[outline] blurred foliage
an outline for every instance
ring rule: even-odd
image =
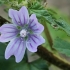
[[[64,54],[70,57],[70,43],[59,38],[56,38],[54,41],[53,48],[54,48],[59,52]]]
[[[9,8],[12,8],[18,10],[23,6],[26,6],[26,8],[28,4],[27,0],[0,0],[0,5],[5,5],[6,6],[5,11],[8,12]]]
[[[15,1],[19,3],[20,3],[24,0],[0,0],[0,5],[9,3]]]

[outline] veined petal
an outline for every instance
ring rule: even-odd
[[[37,28],[37,26],[36,22],[38,22],[38,21],[35,14],[32,14],[29,19],[29,26],[32,28]]]
[[[43,37],[39,35],[31,35],[27,43],[26,44],[27,49],[32,52],[36,52],[37,51],[37,47],[42,44],[46,42],[45,41]]]
[[[7,42],[11,40],[17,36],[17,33],[5,33],[4,35],[3,33],[0,37],[0,42]]]
[[[38,22],[38,21],[35,14],[32,14],[30,17],[29,23],[30,27],[30,28],[33,32],[33,33],[37,34],[35,33],[40,34],[41,34],[44,29],[44,26]]]
[[[17,63],[21,61],[23,58],[25,53],[26,47],[25,43],[26,44],[24,41],[21,41],[21,43],[19,47],[16,51],[14,55],[15,55],[16,61]]]
[[[44,27],[42,24],[38,23],[37,23],[37,27],[38,28],[32,29],[34,34],[37,34],[35,33],[40,34],[43,32],[44,28]]]
[[[9,9],[9,17],[12,18],[13,23],[19,26],[21,26],[28,23],[29,21],[29,16],[27,8],[24,6],[19,10],[19,11],[11,9]]]
[[[28,50],[31,52],[37,52],[37,48],[34,48],[38,46],[34,46],[30,43],[27,43],[27,45],[26,45]]]
[[[15,53],[16,49],[17,49],[20,42],[20,39],[16,38],[12,39],[11,41],[6,48],[5,53],[5,58],[7,59]]]
[[[0,38],[0,42],[7,42],[14,38],[15,37],[16,37],[19,31],[17,29],[13,24],[5,24],[1,26],[0,31],[1,35]]]
[[[20,38],[15,38],[15,39],[11,40],[11,42],[8,45],[5,51],[5,57],[6,59],[10,58],[13,55],[15,56],[16,62],[20,62],[22,60],[23,57],[25,52],[25,48]],[[24,52],[23,52],[24,51]],[[17,53],[16,53],[17,52]],[[15,53],[16,53],[16,54]]]
[[[24,5],[19,11],[20,16],[19,16],[21,20],[22,24],[22,25],[30,23],[29,22],[29,14],[27,9]]]
[[[18,29],[16,28],[17,27],[12,24],[5,24],[0,27],[0,32],[3,33],[7,33],[18,32]]]
[[[22,26],[21,20],[19,16],[19,12],[17,10],[9,9],[9,16],[12,20],[13,23],[18,26]]]

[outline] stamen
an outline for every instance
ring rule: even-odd
[[[24,29],[20,31],[20,36],[22,37],[26,37],[27,35],[27,31]]]

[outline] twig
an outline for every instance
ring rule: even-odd
[[[45,47],[39,46],[38,49],[37,54],[44,59],[50,63],[53,64],[58,67],[64,70],[70,70],[70,63],[66,63],[66,62],[60,59],[51,52],[44,48]]]

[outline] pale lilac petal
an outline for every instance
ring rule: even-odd
[[[11,40],[11,41],[6,48],[5,53],[5,58],[7,59],[11,57],[9,56],[12,56],[14,54],[18,47],[20,42],[20,39],[19,38],[15,38]]]
[[[39,35],[31,35],[31,36],[26,44],[27,49],[32,52],[36,52],[37,51],[37,47],[42,44],[46,42],[45,41],[43,37]]]
[[[27,9],[24,5],[19,11],[19,15],[21,16],[19,16],[21,20],[22,25],[30,23],[29,22],[29,14]]]
[[[3,33],[13,33],[11,32],[15,33],[13,32],[18,32],[18,29],[12,24],[5,24],[0,27],[0,32]]]
[[[11,41],[8,45],[5,51],[5,59],[9,59],[13,54],[15,57],[16,62],[20,62],[23,58],[25,53],[25,49],[26,49],[23,43],[20,38],[16,38],[12,40]],[[15,55],[15,53],[16,53],[16,54]]]
[[[37,26],[36,22],[38,22],[38,21],[35,14],[32,14],[29,19],[29,26],[32,28],[37,28]]]
[[[32,25],[33,25],[32,22],[34,21],[38,21],[35,14],[32,14],[29,19],[29,24]]]
[[[30,28],[33,32],[33,33],[37,34],[35,33],[40,34],[41,34],[44,29],[44,26],[38,22],[38,21],[35,14],[32,14],[30,17],[29,24]]]
[[[26,43],[21,41],[21,43],[19,47],[16,51],[14,55],[15,55],[16,61],[18,64],[23,58],[25,53],[26,47],[25,43],[26,45]]]
[[[19,32],[15,26],[11,24],[5,24],[1,26],[0,29],[1,36],[0,37],[0,42],[7,42],[11,40],[12,39],[17,36],[18,32]]]
[[[35,33],[40,34],[43,32],[44,28],[44,26],[42,24],[38,23],[37,24],[37,28],[31,30],[33,30],[33,33],[37,34]]]
[[[34,48],[36,47],[31,44],[31,43],[27,43],[27,45],[26,45],[28,50],[31,52],[37,52],[37,48]]]
[[[21,20],[19,16],[20,16],[19,13],[19,11],[11,9],[9,9],[9,16],[12,20],[12,21],[15,25],[22,26]]]
[[[4,35],[3,33],[0,37],[0,42],[7,42],[11,40],[17,36],[17,33],[5,33]]]
[[[13,23],[17,25],[21,26],[28,23],[29,21],[29,16],[27,8],[24,6],[19,10],[19,11],[11,9],[9,9],[9,17],[12,18]]]

